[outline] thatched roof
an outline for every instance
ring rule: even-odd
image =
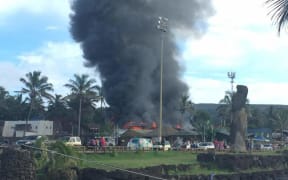
[[[153,130],[135,130],[129,129],[120,136],[122,137],[148,137],[147,134],[148,133],[152,131]]]
[[[130,129],[121,135],[121,137],[158,137],[159,135],[159,129],[140,130],[132,130]],[[170,127],[163,127],[162,130],[162,135],[163,137],[174,136],[196,136],[200,134],[194,131],[182,130],[178,130],[174,128]]]

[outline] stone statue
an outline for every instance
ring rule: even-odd
[[[231,150],[237,152],[245,152],[247,151],[246,146],[246,141],[245,143],[246,138],[247,126],[247,114],[245,106],[247,98],[248,90],[247,86],[241,85],[237,85],[237,91],[232,97],[232,112],[231,116],[232,120],[230,131],[231,143]]]

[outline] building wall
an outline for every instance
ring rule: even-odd
[[[27,134],[32,135],[53,135],[53,121],[43,120],[39,120],[37,121],[28,121],[28,124],[30,124],[32,129],[30,130],[32,131],[27,132]],[[5,121],[2,133],[3,138],[4,137],[20,137],[24,136],[24,131],[22,130],[15,130],[16,125],[20,124],[24,124],[27,122],[25,121]]]

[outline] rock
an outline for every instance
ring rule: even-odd
[[[245,152],[247,151],[246,146],[246,141],[245,143],[246,138],[247,124],[247,114],[245,106],[247,98],[248,90],[247,86],[239,85],[237,87],[237,91],[232,97],[232,121],[230,130],[231,140],[231,149],[232,151],[241,152]]]

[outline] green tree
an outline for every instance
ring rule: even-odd
[[[47,138],[43,137],[41,139],[37,140],[35,146],[43,151],[39,152],[40,151],[34,151],[34,157],[36,165],[38,172],[39,179],[57,179],[53,176],[55,176],[55,171],[57,175],[57,171],[61,170],[65,172],[69,171],[70,168],[78,165],[81,163],[75,158],[79,158],[80,156],[72,147],[68,146],[66,146],[63,142],[59,141],[56,142],[49,145],[49,151],[46,143],[46,139]]]
[[[185,114],[189,114],[189,117],[192,117],[195,109],[194,110],[194,105],[192,101],[190,100],[189,99],[189,95],[185,94],[183,96],[182,94],[179,105],[179,110],[181,114],[181,118],[179,124],[182,127],[184,119]]]
[[[53,92],[53,85],[50,83],[48,83],[48,77],[44,76],[41,76],[41,72],[39,71],[34,71],[26,74],[26,79],[24,78],[20,78],[20,81],[26,86],[22,88],[21,93],[23,94],[27,94],[30,105],[27,118],[26,119],[26,124],[25,133],[26,135],[27,129],[28,120],[30,120],[30,117],[33,110],[39,108],[43,107],[44,98],[49,100],[53,99],[53,97],[49,92]]]
[[[219,105],[216,110],[219,118],[221,119],[221,123],[220,123],[222,127],[226,127],[226,125],[229,126],[231,122],[231,113],[232,103],[232,99],[233,93],[230,91],[226,91],[225,94],[224,98],[219,101]]]
[[[74,100],[78,101],[79,106],[78,107],[78,136],[82,135],[81,134],[80,128],[81,128],[82,109],[82,105],[84,104],[88,104],[92,107],[96,107],[95,103],[99,100],[98,95],[99,90],[100,88],[99,86],[95,84],[96,80],[92,78],[90,80],[88,75],[84,74],[80,75],[74,74],[74,79],[70,79],[68,84],[63,85],[66,87],[70,89],[71,93],[66,98],[71,101],[70,102]]]
[[[208,139],[205,137],[211,136],[211,133],[213,129],[212,122],[211,123],[211,118],[208,112],[200,110],[197,110],[195,114],[193,119],[191,123],[195,129],[196,129],[199,134],[202,134],[202,138],[204,142],[205,141]]]
[[[21,94],[19,94],[15,96],[11,96],[8,91],[5,90],[5,88],[0,86],[0,119],[3,120],[15,120],[24,119],[25,115],[29,108],[27,108],[27,103],[23,99]]]
[[[7,102],[6,102],[9,95],[8,91],[6,91],[4,87],[0,86],[0,113],[1,111],[0,115],[0,119],[4,120],[6,117],[7,119],[6,114],[8,110]]]
[[[278,109],[273,112],[273,123],[274,123],[276,128],[279,129],[280,129],[281,133],[282,141],[283,139],[283,130],[284,130],[288,129],[288,110],[286,109]]]
[[[6,116],[5,119],[8,120],[19,120],[24,119],[27,117],[27,113],[25,113],[29,111],[29,105],[26,101],[28,100],[22,98],[24,97],[21,95],[23,94],[19,94],[15,96],[8,96],[6,100],[7,110]]]
[[[49,101],[49,103],[47,113],[47,118],[53,121],[54,123],[54,130],[57,132],[65,131],[67,132],[71,130],[71,126],[72,126],[71,122],[71,118],[73,118],[73,116],[70,109],[69,110],[68,105],[65,99],[61,95],[55,94],[55,98],[54,99]]]
[[[277,27],[277,30],[280,35],[281,30],[287,22],[288,18],[288,0],[266,0],[266,3],[270,9],[269,15],[270,14],[271,14],[271,18],[273,22]]]

